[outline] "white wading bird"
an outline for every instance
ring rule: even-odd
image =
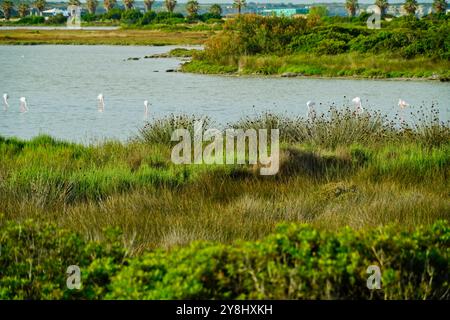
[[[148,100],[145,100],[144,103],[144,118],[146,119],[148,116],[148,104],[149,106]]]
[[[3,96],[3,102],[5,112],[9,107],[8,100],[9,97],[7,93],[4,93]]]
[[[307,116],[309,120],[310,121],[314,121],[316,117],[315,104],[315,102],[309,101],[306,103],[307,107]]]
[[[402,109],[404,109],[410,105],[405,101],[401,99],[399,99],[398,106]]]
[[[25,97],[22,97],[19,99],[20,103],[19,109],[21,113],[24,113],[28,111],[27,102],[27,101]]]
[[[359,97],[355,97],[352,101],[355,107],[355,113],[357,114],[361,114],[365,111],[364,110],[362,106],[361,98]]]
[[[399,98],[398,105],[400,109],[400,121],[403,122],[404,122],[404,112],[405,108],[409,106],[409,104],[405,101],[401,99],[400,100]]]
[[[98,104],[98,112],[103,112],[105,108],[104,99],[104,97],[102,93],[100,93],[97,98]]]

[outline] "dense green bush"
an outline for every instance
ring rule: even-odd
[[[154,11],[147,11],[143,16],[140,22],[141,25],[147,25],[153,22],[155,19],[157,15],[156,14]]]
[[[199,19],[204,22],[213,21],[223,21],[220,19],[222,19],[221,15],[211,13],[207,12],[209,13],[205,13],[198,16]]]
[[[137,9],[132,9],[128,10],[125,10],[122,14],[121,18],[121,22],[127,24],[136,24],[143,16],[143,14]]]
[[[181,23],[185,22],[185,19],[182,13],[174,13],[163,11],[162,12],[158,12],[154,20],[155,23],[166,24],[170,24]]]
[[[93,13],[85,12],[87,13],[83,13],[81,17],[83,21],[90,22],[91,22],[99,20],[101,16]]]
[[[0,220],[0,244],[1,248],[0,261],[0,299],[70,299],[81,298],[94,299],[102,297],[106,292],[111,276],[120,269],[125,253],[119,241],[119,234],[117,230],[109,230],[108,243],[103,245],[97,242],[87,242],[78,235],[64,230],[59,229],[52,225],[39,226],[34,221],[26,221],[20,224]],[[82,281],[83,285],[80,290],[68,290],[66,286],[67,268],[71,265],[78,265],[82,271]]]
[[[56,14],[55,16],[51,16],[46,20],[45,21],[46,24],[57,25],[63,24],[67,23],[67,17],[61,14]]]
[[[433,19],[418,19],[414,17],[395,18],[390,22],[385,21],[382,30],[370,30],[356,18],[349,18],[339,17],[314,20],[311,16],[307,19],[295,19],[284,17],[264,17],[256,15],[245,15],[226,22],[222,32],[207,41],[204,54],[198,58],[214,63],[225,65],[238,65],[240,56],[263,55],[285,55],[299,53],[316,53],[320,55],[333,55],[352,52],[365,53],[388,54],[394,57],[411,58],[422,56],[443,59],[448,59],[450,50],[450,25],[447,19],[441,18]]]
[[[45,22],[45,18],[41,16],[34,16],[28,15],[30,16],[26,16],[20,19],[15,23],[19,24],[23,24],[32,25],[42,24]]]
[[[357,232],[350,229],[344,229],[336,233],[320,231],[306,225],[285,224],[278,227],[274,234],[261,241],[226,245],[204,242],[196,242],[186,247],[178,247],[168,251],[160,250],[148,252],[140,256],[125,259],[125,251],[119,243],[118,230],[111,230],[109,238],[102,243],[85,241],[79,235],[58,229],[51,225],[38,226],[30,221],[20,224],[2,221],[0,225],[0,242],[2,250],[0,257],[0,299],[97,299],[101,298],[122,299],[449,299],[449,277],[450,229],[447,222],[438,222],[426,228],[419,227],[410,232],[395,227],[387,227]],[[77,265],[81,268],[82,286],[80,290],[66,290],[66,270],[69,265]],[[369,290],[366,285],[368,275],[365,270],[372,265],[380,266],[382,278],[380,290]]]
[[[120,20],[124,11],[118,8],[114,8],[110,10],[103,15],[103,18],[107,20]]]

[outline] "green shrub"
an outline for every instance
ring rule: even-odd
[[[361,233],[346,229],[334,234],[319,231],[304,225],[281,225],[275,234],[260,242],[246,243],[230,246],[205,243],[195,243],[186,248],[175,249],[169,252],[159,251],[146,254],[134,260],[113,278],[108,298],[119,299],[308,299],[448,299],[449,280],[447,272],[449,265],[448,252],[450,230],[447,224],[442,222],[426,229],[420,228],[411,233],[392,228],[384,228]],[[371,264],[381,266],[382,278],[382,289],[373,291],[366,287],[367,276],[366,271]]]
[[[87,242],[78,235],[74,233],[59,229],[52,225],[39,225],[32,221],[26,221],[20,224],[0,220],[0,243],[1,247],[0,264],[0,299],[75,299],[79,298],[96,299],[103,297],[106,292],[110,277],[120,269],[125,253],[119,241],[119,234],[117,230],[110,230],[107,244],[102,245],[98,242]],[[80,266],[83,286],[80,290],[68,290],[66,284],[67,275],[66,270],[71,265]]]
[[[56,14],[55,16],[51,16],[46,20],[45,21],[46,24],[54,25],[58,25],[67,23],[67,17],[61,14]]]
[[[83,21],[90,22],[96,21],[100,19],[100,16],[95,14],[86,12],[87,13],[84,13],[81,17]]]
[[[124,11],[118,8],[114,8],[110,10],[103,15],[103,18],[107,20],[120,20]]]
[[[449,263],[450,229],[447,222],[440,221],[429,227],[418,227],[411,232],[398,227],[386,227],[362,231],[354,231],[348,228],[332,233],[318,230],[306,225],[284,224],[279,226],[274,234],[261,241],[251,242],[241,242],[231,245],[218,244],[207,242],[195,242],[187,247],[150,251],[134,258],[125,258],[125,250],[120,244],[120,233],[116,230],[110,230],[103,242],[86,242],[78,234],[59,229],[52,225],[38,225],[29,220],[21,224],[0,220],[0,243],[2,250],[0,257],[0,299],[246,299],[449,299]],[[82,286],[80,290],[70,290],[66,289],[67,269],[71,265],[80,266]],[[381,290],[369,290],[366,285],[368,276],[367,268],[372,265],[379,265],[381,273]]]
[[[143,16],[143,14],[137,9],[133,9],[129,10],[126,10],[122,12],[121,18],[121,22],[127,24],[136,24]]]
[[[145,13],[140,21],[140,24],[143,25],[147,25],[152,23],[155,19],[157,15],[156,14],[154,11],[149,11]]]
[[[45,23],[45,18],[41,16],[34,16],[28,15],[30,16],[26,16],[18,20],[16,23],[19,24],[34,25],[41,24]]]

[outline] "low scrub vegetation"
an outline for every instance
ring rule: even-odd
[[[230,245],[205,242],[196,242],[186,247],[149,251],[137,257],[129,257],[117,230],[108,230],[109,240],[102,242],[85,240],[78,234],[57,228],[51,224],[40,225],[30,220],[20,224],[0,220],[0,242],[2,249],[0,260],[0,299],[253,299],[449,299],[448,282],[450,227],[442,221],[425,228],[419,226],[409,233],[397,227],[378,228],[367,232],[356,232],[347,228],[335,233],[319,231],[306,225],[286,224],[278,226],[274,233],[261,241],[251,242],[240,242]],[[66,285],[66,270],[69,265],[77,265],[81,272],[81,289],[69,290]],[[371,290],[367,288],[367,268],[373,265],[379,266],[381,273],[381,290]]]
[[[293,72],[303,75],[383,77],[433,77],[445,80],[449,78],[449,34],[450,28],[448,16],[428,16],[419,20],[412,16],[396,18],[389,22],[385,20],[381,29],[368,29],[363,18],[331,18],[313,19],[313,15],[305,19],[295,19],[283,17],[263,17],[255,15],[246,15],[226,22],[223,31],[212,37],[205,43],[205,50],[194,55],[194,61],[184,66],[185,71],[206,73],[223,72],[255,73],[260,74],[278,74],[288,72]]]
[[[261,176],[253,165],[174,165],[170,159],[171,149],[175,142],[170,141],[171,132],[180,126],[192,129],[196,116],[172,116],[148,123],[135,138],[125,143],[112,141],[86,146],[57,140],[47,136],[40,136],[28,141],[0,137],[0,298],[33,299],[123,299],[216,298],[220,299],[305,298],[448,299],[448,242],[450,151],[450,129],[447,123],[439,122],[436,110],[427,111],[413,123],[389,121],[379,113],[356,115],[351,110],[331,107],[329,113],[311,120],[267,113],[226,125],[243,129],[279,128],[281,133],[280,172],[274,176]],[[65,288],[66,268],[73,263],[82,269],[83,289],[70,291]],[[367,266],[380,265],[382,272],[382,291],[369,291],[365,285]],[[205,118],[205,127],[217,125]]]

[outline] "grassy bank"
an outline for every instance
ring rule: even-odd
[[[281,150],[280,172],[274,176],[260,176],[256,166],[244,165],[174,165],[170,159],[172,130],[181,127],[193,129],[194,117],[173,116],[147,124],[135,138],[125,144],[113,141],[87,146],[60,141],[41,135],[29,141],[0,137],[0,298],[43,299],[116,299],[275,298],[448,299],[448,221],[450,217],[450,127],[436,120],[436,111],[424,112],[413,125],[391,121],[376,113],[356,116],[350,111],[331,108],[329,113],[310,122],[303,119],[270,114],[243,119],[228,126],[245,129],[280,128]],[[379,265],[382,272],[382,291],[371,291],[365,287],[368,265]],[[78,264],[82,274],[82,290],[66,290],[66,267]],[[207,126],[215,125],[206,119]]]
[[[44,136],[28,141],[0,139],[0,211],[4,213],[3,219],[21,221],[31,218],[41,221],[52,221],[65,228],[79,232],[90,239],[102,239],[106,227],[117,227],[122,229],[132,255],[148,248],[169,247],[186,244],[194,240],[208,240],[229,243],[237,239],[256,240],[273,232],[276,224],[287,221],[310,224],[318,228],[337,230],[345,226],[361,229],[395,223],[411,229],[418,224],[428,225],[439,219],[448,219],[450,208],[448,200],[450,164],[449,126],[425,121],[413,127],[398,127],[374,115],[354,118],[350,112],[336,113],[310,124],[301,119],[293,119],[266,115],[253,119],[244,119],[235,125],[240,128],[280,127],[282,143],[280,171],[275,177],[264,177],[252,166],[174,165],[170,158],[171,149],[170,134],[175,127],[189,125],[189,118],[170,118],[147,125],[136,140],[128,143],[109,142],[93,146],[85,146],[58,141]]]
[[[203,44],[208,37],[209,32],[197,31],[186,31],[178,32],[150,30],[120,29],[118,30],[99,30],[95,31],[89,30],[0,30],[0,45],[26,45],[49,44],[95,45],[192,45]]]
[[[339,77],[374,78],[419,78],[446,81],[450,80],[450,61],[443,61],[425,57],[420,57],[409,59],[405,59],[391,55],[381,55],[350,53],[345,54],[320,56],[308,54],[295,54],[283,56],[270,55],[242,56],[239,61],[238,65],[222,65],[198,59],[183,65],[182,70],[186,72],[209,74],[230,74],[253,75],[308,76]]]

